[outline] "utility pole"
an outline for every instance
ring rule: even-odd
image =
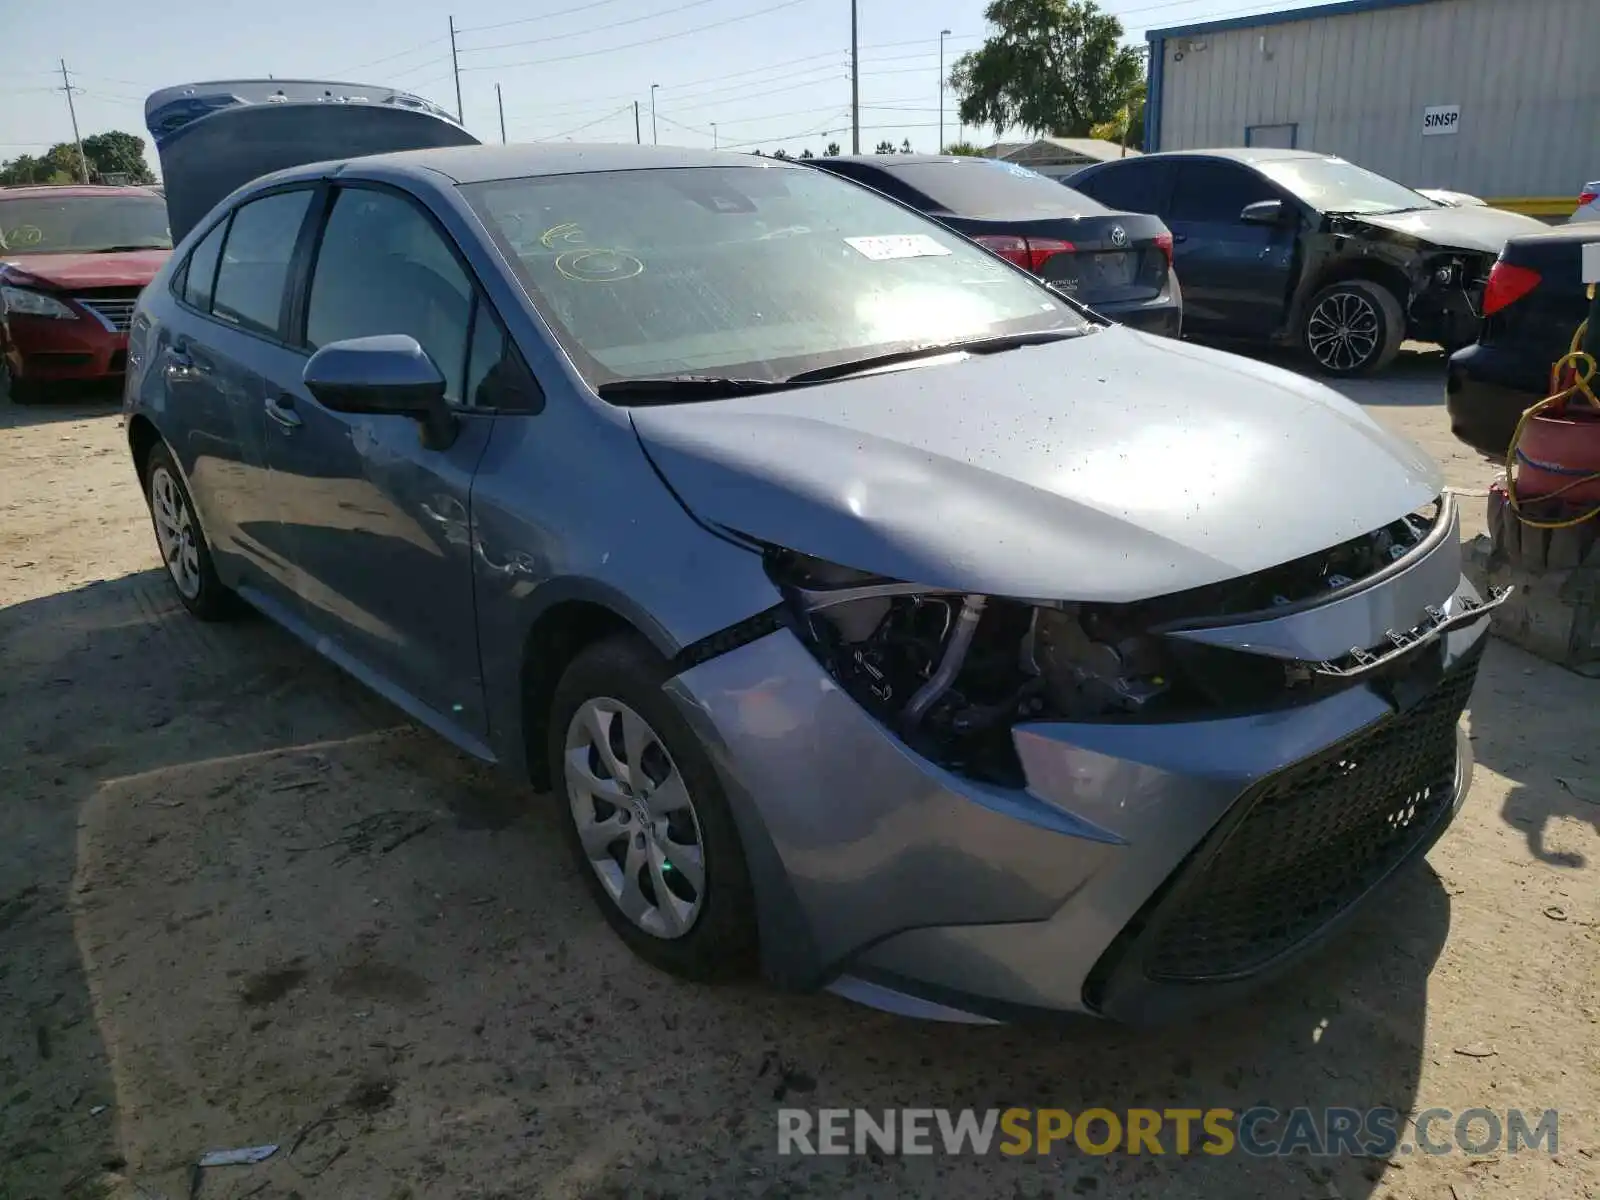
[[[457,103],[457,115],[458,123],[464,125],[464,117],[456,40],[456,31],[453,20],[453,14],[449,18],[449,29],[452,60],[452,67]]]
[[[507,142],[503,105],[503,99],[501,85],[496,82],[495,87],[501,136],[503,145]]]
[[[952,32],[947,29],[941,29],[939,37],[939,113],[938,128],[939,132],[937,153],[945,154],[944,131],[945,103],[944,39]]]
[[[852,154],[858,155],[860,151],[859,65],[857,0],[851,0],[851,63],[852,121]]]
[[[642,138],[640,122],[640,107],[639,103],[636,99],[633,103],[636,133],[636,144],[642,145]]]
[[[713,146],[714,150],[719,148],[718,139],[717,122],[709,122],[713,137]]]
[[[652,83],[650,90],[650,100],[652,120],[652,141],[653,145],[658,145],[658,138],[656,112],[656,90],[661,86],[657,83]]]
[[[60,64],[63,81],[63,89],[66,95],[78,156],[80,173],[82,182],[86,184],[90,182],[87,162],[79,132],[72,95],[72,89],[65,64],[63,59]]]

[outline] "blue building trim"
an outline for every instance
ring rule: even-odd
[[[1441,0],[1341,0],[1339,2],[1188,25],[1147,31],[1147,39],[1151,41],[1198,34],[1270,26],[1300,21],[1408,7],[1428,3],[1437,3]]]
[[[1296,22],[1437,3],[1441,0],[1339,0],[1339,2],[1180,26],[1148,30],[1146,35],[1149,48],[1145,124],[1145,153],[1160,151],[1162,82],[1166,42],[1175,38],[1243,29],[1267,27]]]
[[[1147,62],[1147,91],[1144,118],[1144,153],[1153,153],[1160,149],[1159,145],[1160,119],[1162,99],[1162,76],[1165,54],[1165,40],[1152,33],[1149,37],[1149,52]]]

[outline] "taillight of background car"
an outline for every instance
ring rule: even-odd
[[[1174,251],[1174,242],[1173,235],[1169,232],[1164,232],[1156,235],[1154,240],[1156,245],[1164,254],[1170,268],[1172,264]]]
[[[1600,199],[1600,190],[1596,190],[1594,186],[1590,185],[1581,192],[1578,201],[1578,207],[1582,208]]]
[[[1074,244],[1065,240],[1046,238],[1029,238],[1011,235],[979,235],[974,240],[979,244],[1015,264],[1036,274],[1042,273],[1046,261],[1057,253],[1071,253],[1075,251]]]
[[[1490,273],[1483,296],[1483,315],[1488,316],[1500,311],[1526,296],[1538,287],[1543,280],[1539,272],[1530,268],[1516,265],[1500,260],[1495,263]]]

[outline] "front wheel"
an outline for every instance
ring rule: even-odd
[[[41,397],[41,392],[37,385],[29,381],[17,379],[4,355],[0,353],[0,402],[6,401],[21,406],[36,403]]]
[[[1346,280],[1321,289],[1308,305],[1301,331],[1301,343],[1306,352],[1323,372],[1336,376],[1353,376],[1378,371],[1392,363],[1404,338],[1405,322],[1400,303],[1388,289],[1367,280]]]
[[[610,637],[583,650],[564,672],[553,698],[547,741],[567,840],[584,880],[613,930],[644,960],[678,977],[702,981],[741,978],[755,966],[757,941],[752,892],[739,834],[715,769],[701,742],[661,687],[669,675],[667,663],[638,635]]]

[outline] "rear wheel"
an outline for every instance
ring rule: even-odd
[[[222,584],[215,571],[209,547],[190,496],[170,451],[163,443],[152,448],[145,467],[146,495],[161,557],[181,601],[192,614],[203,620],[223,620],[238,610],[238,597]]]
[[[1329,375],[1348,376],[1373,372],[1389,365],[1397,354],[1405,332],[1404,316],[1398,299],[1384,286],[1365,280],[1347,280],[1330,285],[1318,293],[1308,305],[1301,332],[1302,346],[1321,370]]]
[[[563,827],[582,876],[612,929],[645,961],[681,978],[706,981],[745,977],[754,969],[757,944],[753,900],[741,841],[719,779],[702,744],[662,688],[668,674],[667,663],[637,634],[622,634],[589,646],[571,663],[556,688],[548,730],[549,762],[558,766],[555,791],[561,801]]]

